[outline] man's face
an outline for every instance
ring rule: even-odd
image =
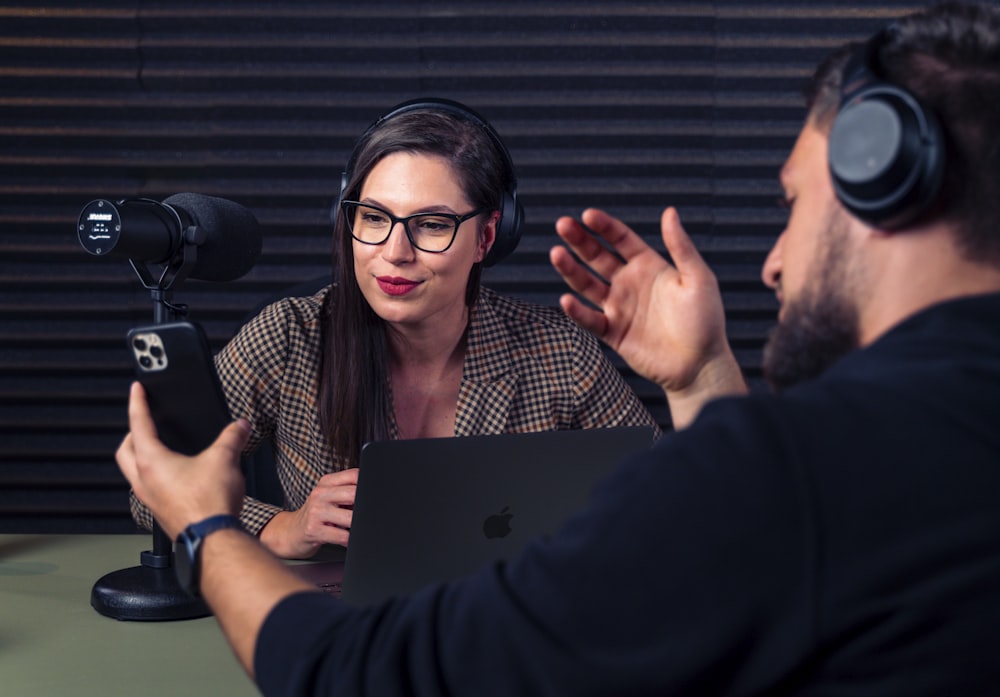
[[[790,210],[788,223],[765,262],[762,274],[765,284],[774,289],[781,304],[778,324],[764,349],[764,373],[771,386],[779,391],[819,374],[841,357],[858,346],[859,328],[857,296],[864,274],[860,256],[854,252],[848,215],[836,200],[827,166],[827,135],[809,122],[802,131],[781,173],[781,181]]]

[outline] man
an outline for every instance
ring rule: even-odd
[[[1000,694],[1000,286],[1000,9],[947,3],[901,21],[846,62],[842,52],[818,69],[807,121],[780,176],[791,215],[762,272],[781,302],[779,325],[765,352],[765,370],[780,393],[724,398],[745,389],[725,337],[716,283],[669,208],[662,217],[663,240],[676,265],[670,266],[623,224],[598,211],[585,211],[582,222],[618,249],[621,258],[602,250],[573,219],[557,221],[565,243],[611,284],[599,283],[563,249],[552,250],[552,260],[572,288],[602,309],[600,313],[564,297],[563,309],[621,353],[635,369],[663,386],[682,432],[666,435],[651,452],[630,459],[596,492],[592,505],[551,540],[540,540],[510,563],[370,609],[347,609],[288,574],[252,537],[229,527],[203,537],[200,586],[238,656],[266,694],[871,694]],[[157,441],[140,388],[134,386],[129,406],[132,431],[117,455],[124,473],[170,535],[212,515],[237,513],[242,490],[237,461],[247,427],[237,422],[196,459],[170,453]],[[912,91],[934,113],[900,117]],[[885,145],[894,136],[906,166],[868,167],[897,151]],[[907,91],[879,93],[884,81]]]

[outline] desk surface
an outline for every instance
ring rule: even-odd
[[[207,697],[223,697],[259,694],[232,654],[214,618],[161,622],[118,621],[98,614],[90,605],[90,594],[95,581],[108,572],[139,565],[139,553],[152,547],[151,535],[0,535],[0,693],[14,697],[117,697],[121,695]]]

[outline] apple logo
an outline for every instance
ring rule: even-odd
[[[507,536],[511,531],[510,520],[513,516],[509,511],[509,506],[505,506],[499,513],[493,514],[486,518],[483,524],[483,531],[485,536],[489,539],[503,537]]]

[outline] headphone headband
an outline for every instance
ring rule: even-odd
[[[842,72],[841,89],[841,107],[851,100],[860,90],[867,86],[881,81],[881,68],[878,57],[879,48],[883,43],[888,32],[888,28],[884,28],[869,38],[851,53]]]
[[[386,122],[403,114],[418,111],[436,111],[446,113],[478,126],[486,133],[500,155],[506,170],[504,191],[499,205],[500,217],[496,225],[496,235],[494,243],[483,262],[484,266],[492,266],[515,250],[521,236],[524,222],[523,207],[518,199],[516,174],[510,153],[492,125],[476,111],[457,101],[441,98],[419,98],[401,102],[373,122],[358,139],[342,174],[340,191],[331,208],[331,222],[335,224],[339,209],[339,203],[343,198],[352,177],[360,152],[372,134]]]

